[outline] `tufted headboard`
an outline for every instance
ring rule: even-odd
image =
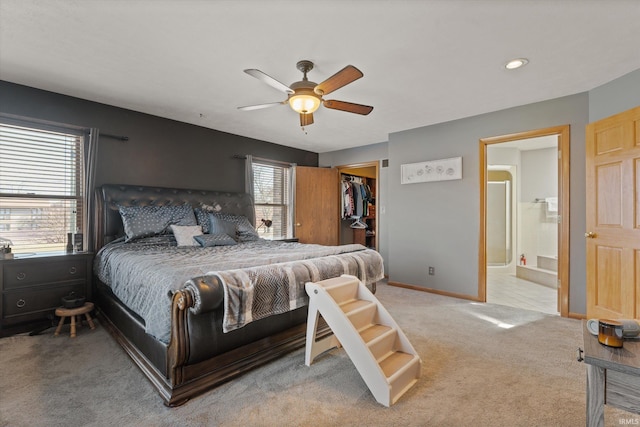
[[[238,215],[242,215],[248,218],[251,223],[255,225],[255,213],[253,197],[249,194],[213,191],[141,186],[131,185],[106,184],[96,190],[95,246],[94,251],[96,251],[109,242],[124,235],[124,229],[119,210],[119,206],[159,206],[180,205],[188,203],[194,208],[199,208],[203,204],[214,206],[218,205],[222,208],[221,212]]]

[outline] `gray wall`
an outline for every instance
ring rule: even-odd
[[[479,177],[479,139],[567,124],[571,125],[571,193],[584,193],[585,184],[584,165],[584,130],[587,123],[588,97],[585,93],[407,131],[390,135],[389,146],[390,170],[387,218],[389,230],[389,280],[474,297],[478,296]],[[584,311],[584,238],[584,196],[571,199],[571,310]],[[432,159],[463,156],[463,180],[400,185],[400,164]],[[428,266],[435,267],[435,276],[427,275]]]
[[[640,105],[640,69],[639,69],[594,89],[589,92],[589,122],[593,122],[630,109]]]
[[[296,163],[307,166],[317,166],[318,154],[214,130],[137,112],[6,82],[0,80],[0,112],[84,127],[98,127],[101,133],[129,136],[128,143],[101,136],[99,144],[96,184],[117,183],[229,191],[244,191],[244,160],[232,159],[233,154],[251,154],[255,156]]]

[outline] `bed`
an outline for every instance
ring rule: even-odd
[[[260,239],[255,232],[255,212],[252,198],[248,194],[211,191],[109,184],[96,190],[94,285],[93,295],[100,317],[107,328],[151,382],[168,406],[180,405],[190,398],[304,345],[308,300],[304,290],[304,283],[347,274],[356,275],[374,291],[376,283],[383,275],[382,259],[378,253],[361,245],[323,246]],[[319,330],[320,336],[330,333],[325,326]]]

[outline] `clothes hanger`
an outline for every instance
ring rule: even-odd
[[[362,177],[353,176],[347,175],[343,175],[343,180],[362,184]]]
[[[365,223],[361,221],[360,217],[355,217],[356,220],[349,226],[352,228],[361,229],[365,229],[369,226]]]

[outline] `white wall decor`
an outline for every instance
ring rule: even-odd
[[[454,157],[456,158],[441,159],[401,165],[401,183],[406,184],[448,180],[462,179],[462,157]]]

